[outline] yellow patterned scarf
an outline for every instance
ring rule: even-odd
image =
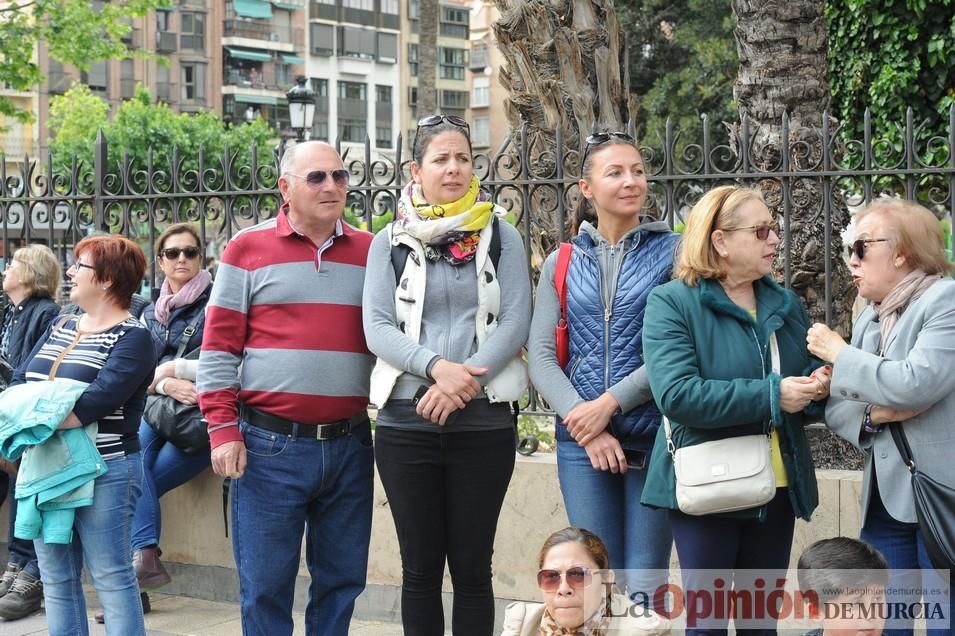
[[[472,260],[476,254],[481,230],[490,222],[493,216],[494,205],[480,189],[480,181],[473,175],[469,187],[462,199],[443,205],[432,205],[423,199],[419,185],[412,183],[406,187],[398,204],[397,217],[398,227],[420,241],[429,260],[444,258],[453,264],[460,264]]]
[[[561,627],[545,608],[541,621],[540,636],[606,636],[610,627],[611,619],[606,598],[598,610],[582,625],[576,628],[567,628]]]

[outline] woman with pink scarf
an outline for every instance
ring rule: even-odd
[[[183,223],[171,226],[162,233],[156,243],[157,262],[165,276],[158,299],[144,311],[142,319],[150,330],[156,343],[158,365],[148,393],[170,396],[182,404],[193,405],[197,401],[195,381],[198,358],[193,360],[189,353],[197,351],[202,341],[205,309],[212,287],[212,277],[202,267],[204,253],[199,236],[191,225]],[[137,504],[132,531],[133,560],[141,589],[157,588],[172,580],[159,558],[160,554],[161,515],[159,499],[165,493],[187,482],[204,470],[210,463],[209,452],[187,454],[160,436],[144,419],[139,434],[143,460],[143,493]],[[148,599],[144,599],[144,610],[148,611]],[[180,347],[185,337],[185,347]]]

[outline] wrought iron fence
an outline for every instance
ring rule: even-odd
[[[788,238],[792,220],[823,220],[823,244],[814,246],[824,258],[827,319],[833,299],[832,268],[838,255],[833,250],[840,210],[864,204],[883,193],[915,199],[949,220],[955,215],[955,107],[951,107],[947,135],[932,135],[917,124],[911,111],[895,131],[874,131],[867,115],[862,139],[843,140],[837,125],[826,115],[815,125],[792,125],[785,115],[777,126],[757,125],[749,121],[715,125],[703,116],[699,134],[689,139],[669,121],[664,130],[643,135],[642,152],[649,170],[649,212],[677,226],[702,193],[718,184],[734,182],[756,185],[769,193],[769,204],[781,213],[784,235],[782,254],[784,283],[793,284],[793,246]],[[99,137],[91,166],[73,158],[67,167],[55,169],[53,158],[24,159],[17,174],[7,174],[5,162],[0,169],[0,225],[5,255],[15,245],[39,240],[52,246],[66,263],[73,243],[95,230],[119,233],[140,241],[151,263],[155,262],[152,244],[166,224],[183,221],[195,222],[211,256],[217,256],[230,236],[239,229],[275,215],[279,207],[277,152],[266,162],[257,162],[254,148],[248,161],[227,150],[221,157],[182,158],[173,148],[169,162],[138,165],[126,156],[112,164],[105,139]],[[475,156],[474,172],[523,233],[532,267],[538,266],[556,237],[565,238],[568,217],[578,198],[579,148],[565,142],[560,133],[533,135],[521,129],[494,153]],[[409,157],[403,157],[400,134],[393,155],[372,152],[370,140],[363,146],[337,143],[351,177],[346,213],[373,228],[381,227],[396,206],[401,186],[408,180]],[[154,285],[157,273],[151,268],[149,282]],[[541,228],[549,228],[555,237],[542,235]]]

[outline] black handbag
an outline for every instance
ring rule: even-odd
[[[901,423],[891,423],[890,428],[891,434],[904,462],[911,472],[911,479],[919,528],[926,546],[927,553],[933,565],[940,570],[955,570],[955,488],[939,482],[923,472],[919,471]]]
[[[171,396],[161,395],[148,395],[143,417],[156,434],[174,445],[186,454],[196,454],[209,451],[210,445],[207,428],[209,423],[202,416],[199,406],[183,404]],[[181,358],[189,340],[196,330],[196,326],[203,315],[202,311],[185,329],[175,358]],[[191,359],[198,357],[199,349],[198,347],[184,358]]]

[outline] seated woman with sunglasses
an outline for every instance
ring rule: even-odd
[[[955,489],[951,442],[955,432],[955,283],[948,275],[954,268],[946,253],[941,226],[932,212],[913,202],[881,198],[855,216],[856,239],[850,248],[849,268],[860,296],[870,302],[853,325],[851,345],[823,324],[812,325],[807,338],[810,352],[832,365],[832,394],[826,408],[826,426],[867,453],[862,491],[862,537],[886,556],[893,575],[889,588],[919,590],[918,572],[932,570],[917,517],[910,475],[893,440],[890,423],[899,422],[920,472]],[[889,602],[917,602],[918,598],[888,598]],[[929,634],[950,632],[928,629]]]
[[[643,159],[630,135],[613,131],[589,136],[582,163],[581,199],[576,218],[577,227],[565,276],[566,312],[562,311],[555,280],[559,252],[552,253],[545,261],[539,281],[529,344],[530,375],[539,392],[557,412],[557,461],[560,486],[570,524],[591,529],[606,541],[618,583],[637,601],[645,604],[659,585],[665,583],[672,542],[666,514],[640,505],[646,474],[645,463],[661,418],[653,402],[641,353],[641,335],[646,298],[650,290],[670,279],[677,236],[665,222],[643,217],[648,187]],[[559,346],[555,326],[566,325],[570,343]]]
[[[808,520],[817,504],[817,486],[804,425],[813,420],[806,407],[827,397],[829,377],[825,370],[807,377],[820,364],[811,359],[804,342],[809,319],[797,296],[771,279],[772,265],[779,242],[778,228],[759,191],[733,186],[721,186],[706,193],[689,213],[678,259],[676,279],[652,291],[646,309],[643,347],[651,388],[662,413],[669,419],[657,434],[642,502],[668,511],[685,590],[713,591],[714,577],[704,570],[715,570],[741,590],[753,584],[740,570],[778,571],[784,579],[788,565],[796,516]],[[769,434],[770,471],[764,471],[765,483],[731,512],[702,514],[687,501],[685,488],[677,488],[673,457],[680,450],[716,440]],[[710,619],[707,630],[688,629],[688,633],[725,633],[727,621],[710,615],[688,619]],[[725,464],[714,466],[713,475],[734,471]],[[745,616],[734,616],[737,630],[743,628]],[[768,496],[766,503],[745,505]],[[763,633],[775,633],[775,629],[759,629]]]
[[[572,634],[582,636],[643,635],[666,634],[670,632],[668,621],[648,608],[635,607],[629,599],[616,591],[614,570],[610,569],[607,548],[598,536],[585,529],[569,527],[549,535],[540,551],[537,580],[544,603],[513,602],[507,607],[504,618],[502,636],[554,636]]]
[[[515,420],[508,403],[521,398],[527,386],[526,368],[519,355],[526,341],[531,312],[528,267],[521,236],[483,192],[474,174],[468,124],[458,117],[434,115],[420,120],[413,147],[412,182],[403,190],[394,221],[374,238],[369,254],[363,298],[365,335],[369,349],[379,357],[371,378],[371,401],[379,407],[375,442],[377,466],[396,525],[403,567],[402,618],[405,635],[439,636],[445,633],[441,594],[446,560],[454,588],[452,629],[456,636],[492,634],[495,607],[491,582],[491,556],[498,518],[515,462]]]
[[[203,252],[199,235],[191,224],[182,223],[169,226],[156,240],[157,261],[164,277],[158,300],[146,308],[142,318],[156,342],[158,363],[148,393],[170,396],[182,404],[193,405],[197,400],[195,381],[198,359],[176,358],[179,351],[187,355],[200,347],[203,335],[205,308],[210,296],[212,285],[211,275],[201,267]],[[159,497],[192,479],[210,465],[209,452],[186,454],[169,441],[159,436],[154,428],[144,419],[138,431],[143,458],[143,493],[137,504],[132,531],[133,560],[141,589],[157,588],[170,582],[171,578],[158,557],[161,553],[158,546],[161,530],[161,515]],[[147,612],[149,605],[144,593],[143,604]]]

